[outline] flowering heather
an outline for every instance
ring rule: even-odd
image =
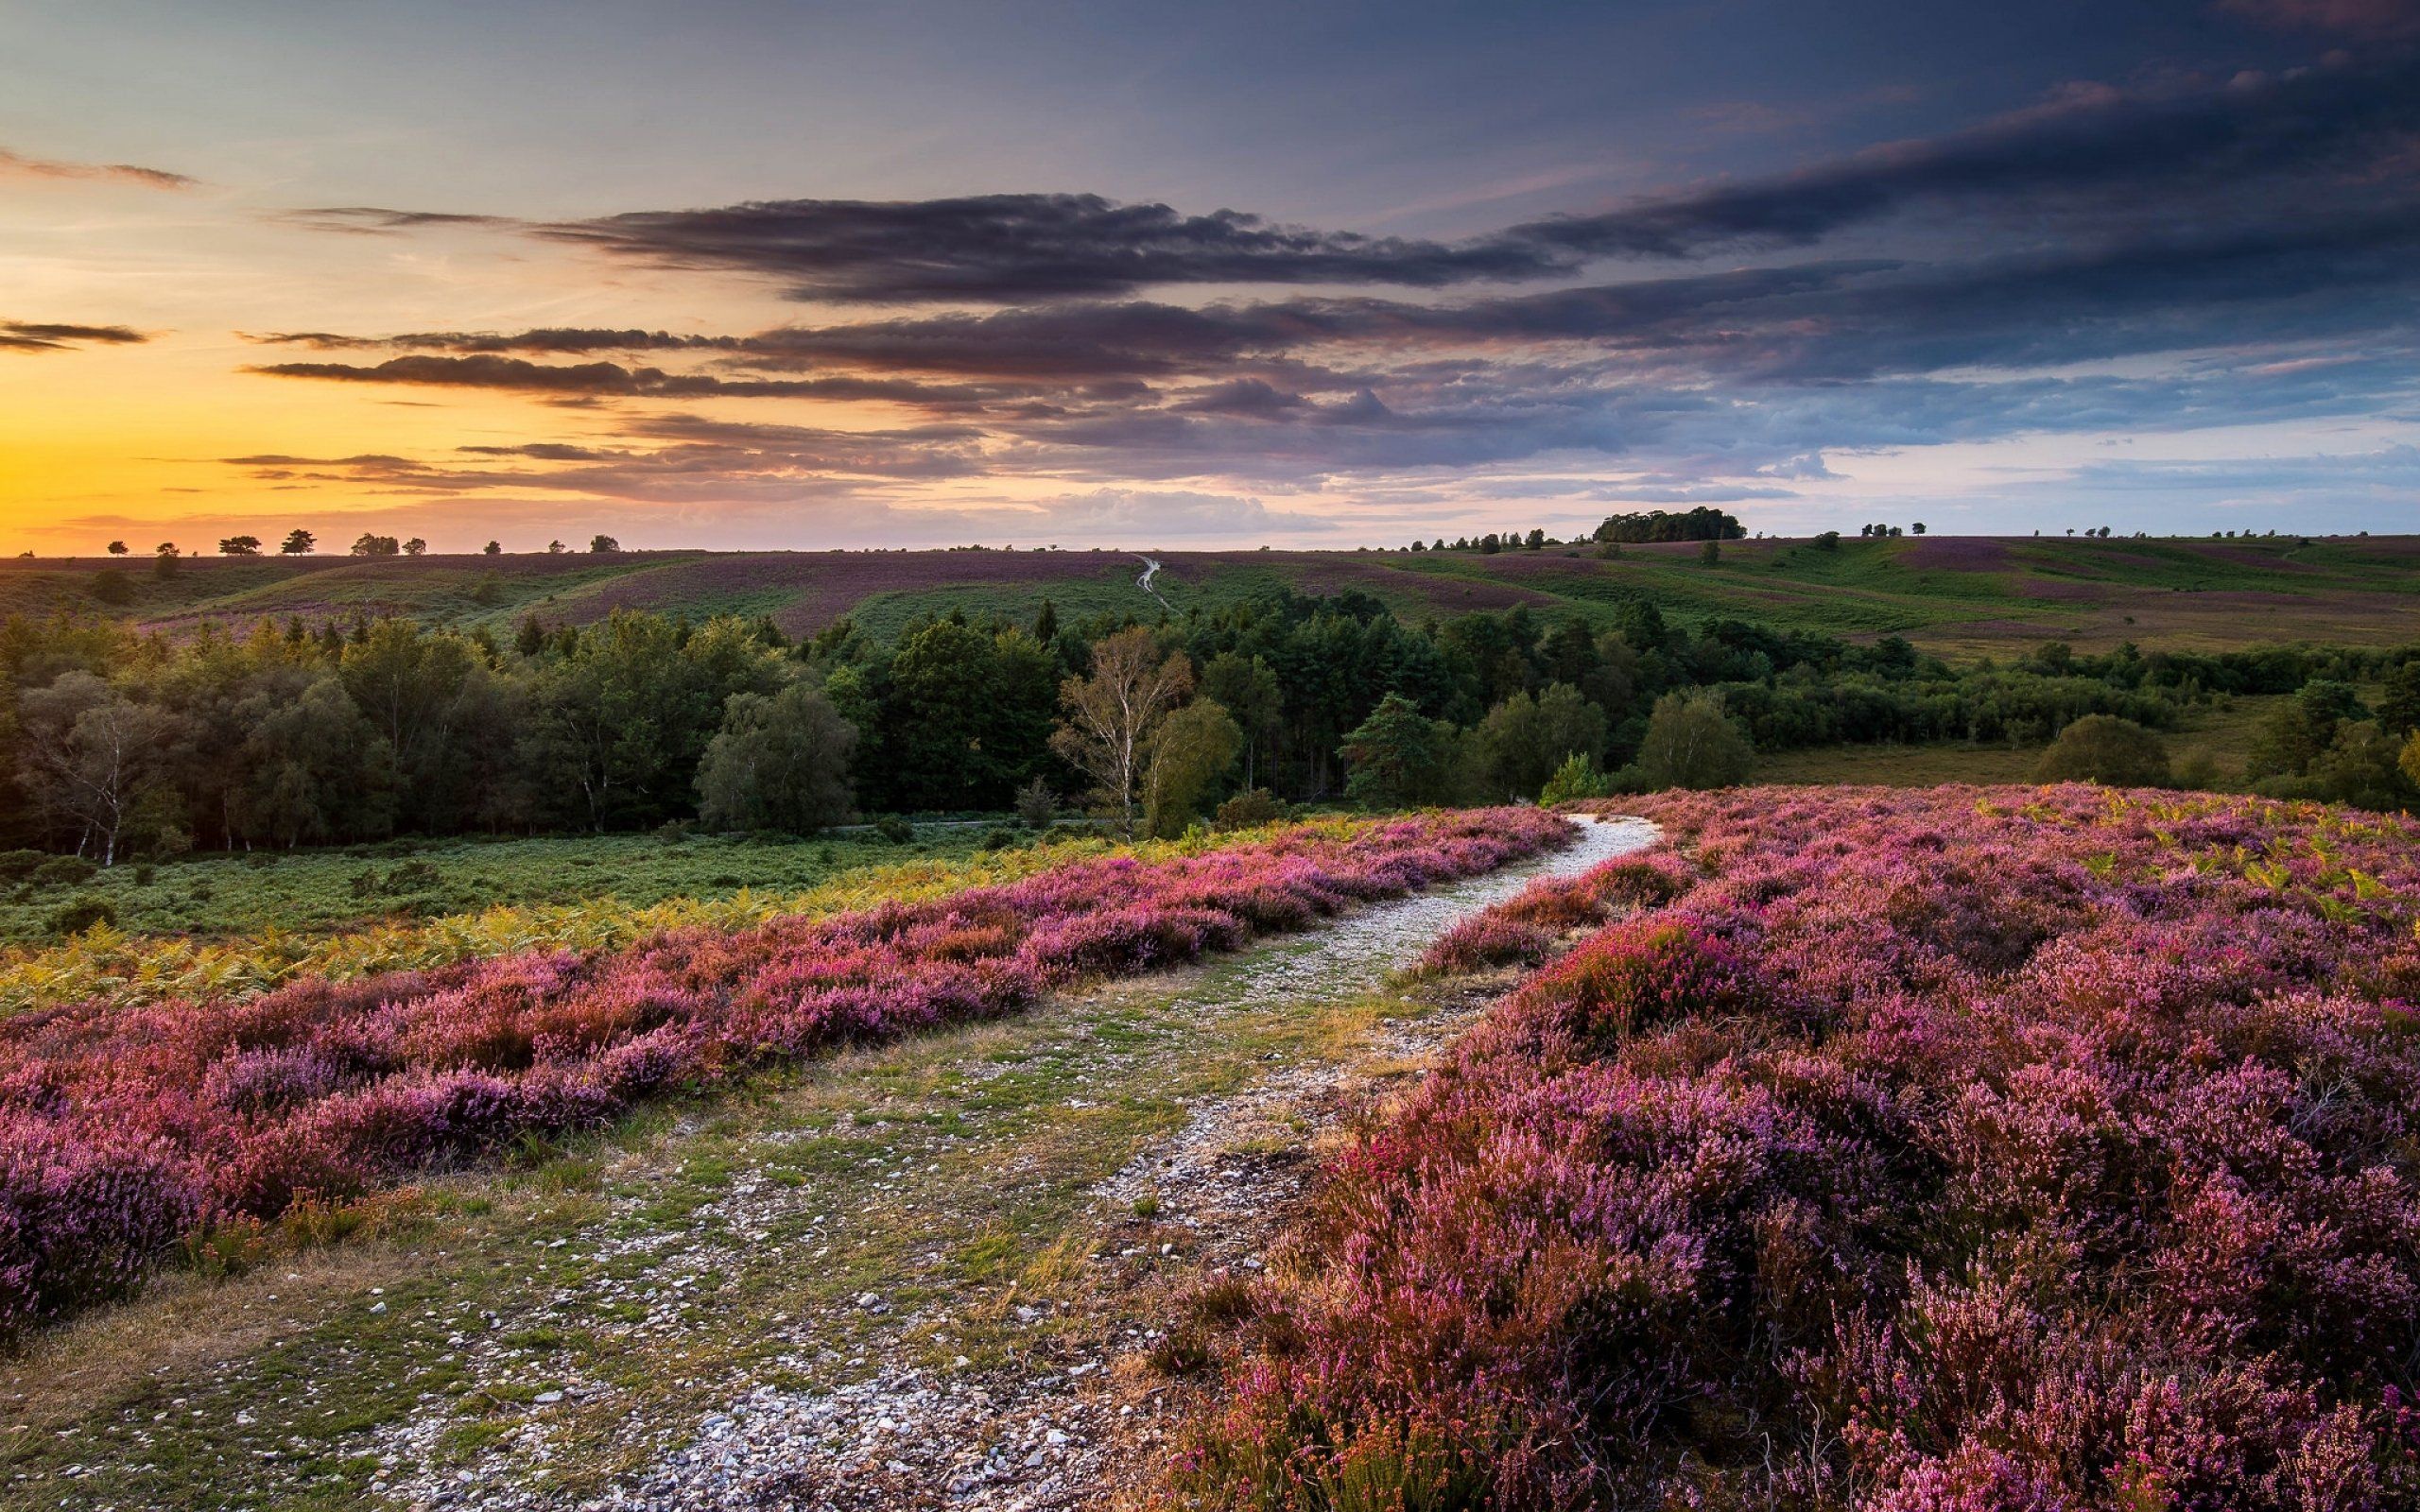
[[[1305,825],[1256,843],[1148,861],[1123,856],[1085,861],[1007,884],[822,919],[777,918],[751,928],[670,930],[616,952],[540,951],[349,980],[311,977],[247,1000],[179,999],[130,1008],[100,1001],[22,1015],[0,1025],[0,1333],[123,1288],[163,1247],[212,1222],[274,1218],[297,1203],[350,1200],[420,1169],[472,1160],[523,1135],[600,1124],[652,1091],[715,1079],[750,1066],[1019,1010],[1054,988],[1183,963],[1259,932],[1292,929],[1353,904],[1480,872],[1569,840],[1570,825],[1535,810],[1490,810],[1353,826]]]
[[[1180,1461],[1180,1480],[1214,1505],[1962,1509],[2375,1508],[2420,1506],[2420,826],[2306,805],[2095,789],[1754,790],[1624,802],[1666,827],[1662,854],[1530,890],[1497,911],[1532,928],[1605,921],[1506,998],[1396,1113],[1336,1161],[1305,1239],[1311,1271],[1260,1293],[1262,1348],[1236,1366],[1235,1400]]]

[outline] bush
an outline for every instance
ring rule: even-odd
[[[46,886],[76,885],[89,881],[98,874],[99,868],[95,862],[80,856],[49,856],[30,871],[30,880],[38,885]]]
[[[977,849],[984,852],[995,852],[1016,847],[1020,842],[1020,836],[1011,831],[1001,828],[994,828],[987,833],[979,843]]]
[[[1058,810],[1057,799],[1045,779],[1038,776],[1017,789],[1014,798],[1014,809],[1018,818],[1029,828],[1038,831],[1046,830],[1056,820]]]
[[[1545,806],[1607,796],[1606,778],[1584,754],[1575,752],[1548,778],[1540,794],[1539,802]]]
[[[873,830],[878,836],[890,843],[900,845],[911,843],[915,837],[915,829],[908,820],[894,815],[881,816],[873,822]]]
[[[1220,830],[1246,829],[1277,822],[1286,816],[1288,807],[1267,789],[1255,787],[1238,792],[1217,806],[1213,816],[1214,826]]]
[[[93,893],[79,896],[54,911],[45,921],[53,934],[64,937],[84,934],[97,925],[114,926],[118,918],[115,905],[107,898]]]
[[[2092,714],[2066,725],[2034,770],[2038,782],[2085,781],[2112,786],[2166,786],[2170,781],[2169,758],[2165,744],[2155,733],[2132,721],[2106,714]]]
[[[1754,764],[1754,747],[1728,714],[1720,695],[1703,691],[1666,694],[1655,705],[1636,762],[1641,774],[1651,788],[1710,789],[1734,785],[1745,780]]]

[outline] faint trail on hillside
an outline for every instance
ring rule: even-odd
[[[1156,600],[1167,610],[1173,614],[1173,607],[1153,586],[1153,579],[1162,567],[1162,563],[1155,558],[1138,554],[1138,558],[1146,564],[1146,569],[1137,578],[1137,586]]]
[[[709,1418],[693,1439],[587,1507],[601,1512],[673,1512],[735,1507],[976,1509],[979,1512],[1058,1512],[1115,1505],[1155,1474],[1180,1409],[1171,1383],[1143,1366],[1163,1304],[1182,1279],[1258,1270],[1287,1206],[1310,1180],[1309,1129],[1333,1123],[1356,1073],[1343,1059],[1279,1062],[1239,1091],[1194,1105],[1181,1131],[1146,1148],[1094,1189],[1086,1246],[1098,1283],[1070,1315],[1035,1315],[1052,1338],[1008,1370],[938,1372],[911,1366],[904,1348],[871,1348],[868,1376],[821,1392],[756,1387]],[[1657,831],[1644,820],[1583,820],[1581,839],[1562,851],[1443,889],[1365,907],[1309,936],[1270,943],[1232,970],[1175,991],[1196,1021],[1208,1023],[1275,1005],[1349,1000],[1374,988],[1451,925],[1512,895],[1540,875],[1570,875],[1653,842]],[[1425,1057],[1481,1008],[1385,1023],[1367,1050],[1407,1062]],[[1153,1231],[1184,1235],[1165,1246],[1133,1243],[1138,1201],[1154,1203]]]

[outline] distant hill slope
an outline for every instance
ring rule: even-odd
[[[2381,644],[2420,639],[2420,536],[2318,540],[2102,540],[1935,537],[1841,541],[1830,551],[1801,540],[1726,542],[1719,563],[1701,562],[1695,543],[1629,546],[1610,560],[1580,546],[1501,552],[1167,552],[1154,586],[1177,610],[1240,600],[1280,584],[1312,595],[1364,590],[1413,620],[1520,605],[1607,620],[1623,601],[1641,596],[1685,621],[1723,615],[1863,639],[1893,632],[1945,654],[1999,651],[2058,638],[2090,648],[2131,639],[2162,645],[2213,647],[2275,641]],[[118,563],[127,601],[112,606],[95,593],[103,558],[0,560],[0,613],[82,610],[171,630],[209,619],[403,613],[437,623],[506,627],[533,612],[549,622],[588,622],[627,607],[680,614],[769,614],[790,634],[808,633],[846,612],[878,634],[952,607],[1028,620],[1046,596],[1065,620],[1102,610],[1156,616],[1160,607],[1136,585],[1141,559],[1122,551],[962,551],[740,553],[666,552],[499,557],[189,558],[165,581],[141,558]]]

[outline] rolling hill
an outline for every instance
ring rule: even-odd
[[[1413,620],[1516,607],[1604,619],[1637,597],[1688,622],[1724,615],[1859,639],[1895,633],[1944,655],[1994,653],[2060,638],[2087,649],[2125,642],[2209,648],[2265,642],[2394,643],[2420,636],[2420,537],[2108,540],[1935,537],[1841,541],[1831,550],[1803,540],[1727,542],[1718,563],[1702,562],[1695,543],[1627,546],[1613,559],[1578,545],[1500,552],[1235,551],[1163,553],[1154,587],[1176,610],[1239,601],[1281,586],[1312,595],[1364,591]],[[626,608],[684,615],[767,614],[796,636],[848,613],[877,635],[951,608],[1028,620],[1048,598],[1063,617],[1159,610],[1136,582],[1140,559],[1117,551],[956,550],[876,552],[663,552],[498,557],[187,558],[172,577],[156,578],[147,560],[113,564],[100,558],[0,560],[0,613],[95,612],[170,631],[209,620],[399,614],[460,626],[507,627],[532,613],[549,622],[587,623]]]

